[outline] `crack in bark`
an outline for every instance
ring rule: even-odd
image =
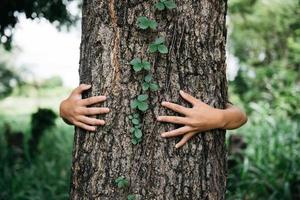
[[[119,57],[120,45],[120,29],[117,24],[117,18],[115,4],[115,0],[110,0],[109,3],[109,11],[113,28],[115,34],[113,42],[113,48],[111,54],[111,63],[114,68],[114,73],[112,81],[113,81],[112,84],[113,85],[112,89],[113,93],[116,93],[117,92],[117,88],[115,87],[119,86],[120,80],[120,65],[119,61],[120,55]]]

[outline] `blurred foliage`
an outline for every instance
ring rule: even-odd
[[[74,1],[72,0],[56,0],[52,1],[44,0],[1,0],[0,5],[0,44],[2,43],[8,51],[11,47],[11,43],[13,34],[13,29],[18,21],[18,16],[20,13],[24,13],[28,19],[44,18],[50,21],[51,23],[56,22],[58,27],[65,25],[69,26],[77,20],[79,16],[74,16],[70,14],[67,9],[68,2]]]
[[[61,77],[59,76],[53,76],[51,77],[46,79],[41,82],[40,87],[45,88],[51,88],[62,87],[63,85],[63,81]]]
[[[250,107],[255,111],[252,115],[247,125],[235,131],[240,133],[244,137],[248,144],[248,148],[244,154],[244,161],[239,163],[235,168],[229,170],[227,199],[232,200],[244,200],[248,199],[263,200],[287,200],[291,199],[296,200],[300,199],[300,125],[298,121],[290,119],[285,113],[278,110],[272,110],[270,104],[261,102],[262,103],[251,103]]]
[[[10,67],[7,67],[7,64],[3,62],[0,62],[0,81],[1,79],[0,86],[0,99],[1,99],[8,96],[9,95],[13,92],[13,90],[16,86],[21,84],[21,79],[17,71]]]
[[[247,125],[233,132],[245,137],[247,148],[244,154],[244,159],[239,161],[238,165],[229,170],[227,199],[238,200],[254,199],[261,200],[282,200],[300,200],[300,125],[299,121],[300,113],[300,9],[300,2],[296,0],[231,0],[229,6],[230,30],[229,47],[232,54],[238,58],[240,67],[237,75],[234,81],[230,82],[230,87],[232,98],[246,109],[249,119]]]
[[[231,83],[234,93],[238,94],[242,100],[248,112],[251,113],[249,106],[249,102],[265,101],[271,103],[271,109],[281,110],[287,112],[290,116],[295,118],[300,117],[300,61],[300,5],[298,0],[285,0],[287,1],[273,0],[266,1],[260,0],[232,0],[229,5],[231,30],[230,33],[230,49],[239,60],[241,67],[235,80]]]

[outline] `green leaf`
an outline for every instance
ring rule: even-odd
[[[137,72],[141,71],[143,67],[142,68],[142,64],[136,64],[138,65],[134,65],[133,68],[135,72]]]
[[[149,74],[145,76],[145,79],[144,77],[145,82],[150,83],[152,80],[152,76],[153,75]]]
[[[127,200],[135,200],[136,198],[137,197],[133,194],[129,194],[127,197]]]
[[[123,188],[128,186],[128,180],[124,178],[125,179],[120,180],[117,184],[118,188]]]
[[[158,45],[164,43],[165,42],[165,38],[161,37],[157,38],[156,37],[156,41],[155,39],[154,44]]]
[[[159,2],[155,4],[155,8],[159,10],[160,10],[160,11],[165,9],[165,7],[164,3],[160,2]]]
[[[123,176],[119,177],[115,180],[115,182],[119,188],[127,187],[128,185],[128,180]]]
[[[117,183],[124,179],[126,177],[123,176],[118,177],[116,180],[115,178],[115,183]]]
[[[143,135],[141,130],[140,129],[136,129],[134,132],[134,136],[137,138],[142,138],[142,134]]]
[[[137,144],[139,143],[139,140],[136,138],[132,138],[132,144],[136,145]]]
[[[149,107],[147,102],[141,101],[143,102],[139,102],[138,107],[139,110],[144,112],[145,111],[149,108],[147,107]]]
[[[138,101],[136,99],[132,102],[131,103],[131,107],[132,109],[136,109],[138,105]]]
[[[134,117],[131,115],[129,115],[128,118],[131,119]]]
[[[157,44],[153,44],[153,43],[149,45],[149,49],[148,47],[150,53],[153,53],[158,51],[158,45]]]
[[[137,129],[141,128],[143,126],[140,124],[136,125],[135,124],[134,128]]]
[[[140,16],[142,17],[138,17],[138,20],[137,18],[139,28],[143,29],[147,29],[149,27],[148,18],[144,16]]]
[[[148,95],[146,94],[141,94],[143,95],[139,95],[137,99],[138,99],[138,101],[142,102],[147,100],[148,99]]]
[[[142,87],[143,90],[146,91],[150,88],[150,84],[146,82],[143,82]]]
[[[173,9],[177,7],[176,3],[172,0],[167,0],[169,1],[165,1],[164,4],[168,9]]]
[[[151,83],[150,85],[150,89],[153,91],[158,91],[159,87],[156,83]]]
[[[130,133],[133,133],[135,130],[135,128],[133,127],[131,128],[130,129]]]
[[[143,61],[142,64],[143,68],[148,71],[150,70],[151,66],[150,62],[146,61]]]
[[[148,25],[150,26],[148,27],[154,30],[158,29],[157,28],[157,22],[154,20],[149,20]]]
[[[161,44],[158,46],[158,51],[163,54],[169,53],[168,52],[168,48],[165,46],[167,45]]]
[[[139,114],[138,113],[134,113],[133,116],[133,118],[139,118]]]
[[[140,124],[140,121],[138,119],[134,118],[133,120],[132,118],[132,122],[135,126],[136,125]]]
[[[134,58],[130,63],[131,65],[135,65],[141,63],[141,59],[139,58]]]
[[[144,16],[140,17],[138,17],[137,22],[138,20],[138,25],[140,28],[146,30],[144,29],[150,28],[154,30],[157,28],[157,22],[155,20],[151,20]]]

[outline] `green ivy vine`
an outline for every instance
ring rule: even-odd
[[[149,108],[149,96],[146,92],[155,92],[159,90],[158,84],[153,80],[153,76],[151,74],[151,63],[147,60],[137,57],[129,61],[132,68],[135,73],[139,73],[143,72],[143,78],[141,81],[141,86],[142,90],[141,94],[137,95],[135,99],[130,103],[130,107],[135,111],[127,117],[130,119],[132,126],[130,129],[130,133],[132,134],[132,144],[137,145],[142,141],[143,134],[142,129],[143,123],[142,119],[143,115]],[[148,45],[148,53],[155,53],[166,54],[169,52],[168,48],[165,43],[165,38],[161,37],[157,37],[153,42]],[[145,16],[141,16],[137,18],[137,25],[140,29],[145,31],[152,30],[157,30],[158,23],[154,20],[150,19]],[[154,5],[155,9],[160,11],[173,9],[177,7],[176,3],[172,0],[160,0]],[[123,176],[116,178],[115,182],[118,188],[123,189],[129,187],[129,183],[127,179]],[[127,196],[127,200],[136,200],[136,194],[130,194]]]
[[[142,82],[141,80],[142,93],[137,96],[131,103],[131,108],[135,111],[130,115],[128,116],[131,122],[132,126],[130,132],[132,135],[132,144],[136,145],[142,141],[143,134],[142,129],[142,116],[149,108],[148,96],[147,92],[155,92],[159,90],[159,86],[153,79],[151,72],[151,63],[147,60],[137,57],[130,61],[130,65],[131,65],[135,73],[139,73],[144,71],[143,76]],[[157,37],[153,42],[149,44],[147,52],[154,53],[167,54],[169,50],[165,43],[165,37]],[[146,31],[149,29],[153,30],[157,30],[158,23],[156,21],[145,16],[141,16],[137,18],[137,26],[142,30]],[[172,0],[159,0],[154,6],[157,10],[161,11],[169,9],[173,9],[176,8],[176,3]]]

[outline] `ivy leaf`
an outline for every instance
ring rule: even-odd
[[[133,120],[132,118],[132,122],[135,126],[136,125],[140,124],[140,121],[138,119],[134,118]]]
[[[138,101],[136,99],[132,102],[131,103],[131,107],[132,109],[136,109],[138,105]]]
[[[148,27],[148,18],[144,16],[140,16],[142,17],[138,17],[138,20],[137,18],[139,28],[143,29],[147,29]]]
[[[124,179],[122,180],[117,183],[118,187],[119,188],[123,188],[128,186],[128,180]]]
[[[137,129],[141,128],[143,126],[140,124],[136,125],[135,124],[134,128]]]
[[[129,115],[128,118],[131,119],[134,117],[131,115]]]
[[[139,110],[144,112],[144,111],[148,110],[148,106],[149,107],[147,102],[141,101],[143,102],[139,102],[138,107]]]
[[[141,71],[143,67],[142,66],[141,64],[137,64],[139,65],[134,65],[133,68],[135,72],[137,72]]]
[[[165,9],[165,4],[161,2],[159,2],[155,4],[155,8],[161,11]]]
[[[142,62],[140,58],[134,58],[130,63],[133,67],[134,71],[137,72],[141,71],[143,67],[142,64]]]
[[[158,91],[159,87],[156,83],[151,83],[150,85],[150,89],[153,91]]]
[[[157,22],[154,20],[149,20],[148,25],[150,26],[148,27],[154,30],[158,29],[157,28]]]
[[[136,200],[136,196],[134,194],[130,194],[127,196],[127,200]]]
[[[143,82],[142,87],[143,90],[146,91],[150,88],[150,84],[147,82]]]
[[[131,128],[130,129],[130,133],[133,133],[135,130],[135,128],[133,127]]]
[[[169,9],[173,9],[177,7],[176,3],[172,0],[169,0],[164,2],[165,7],[167,7]]]
[[[117,183],[118,188],[123,188],[128,186],[128,180],[123,176],[119,177],[115,180],[116,185]]]
[[[146,94],[141,94],[143,95],[139,95],[137,99],[138,99],[138,101],[142,102],[147,100],[148,99],[148,95]]]
[[[152,53],[159,51],[158,50],[158,45],[152,43],[152,44],[149,45],[149,52]]]
[[[139,114],[137,113],[136,112],[133,116],[133,118],[139,118]]]
[[[158,44],[156,45],[161,44],[165,42],[165,38],[161,37],[157,38],[154,42],[154,44]]]
[[[136,145],[137,144],[139,143],[138,139],[136,138],[132,138],[132,144]]]
[[[137,18],[139,28],[140,28],[144,30],[148,28],[150,28],[154,30],[156,30],[157,26],[157,22],[155,20],[151,20],[144,16],[140,16],[142,17],[138,17],[138,20]]]
[[[158,46],[158,51],[163,54],[169,53],[168,52],[168,48],[165,46],[167,45],[161,44]]]
[[[145,76],[145,79],[144,77],[145,82],[150,83],[152,80],[152,76],[153,75],[149,74]]]
[[[142,64],[143,68],[148,71],[150,70],[151,66],[150,62],[146,61],[143,61]]]
[[[143,135],[141,130],[140,129],[136,129],[134,132],[134,136],[139,139],[140,138],[142,138],[142,134]]]
[[[136,65],[140,63],[141,63],[141,59],[139,58],[135,58],[129,63],[132,65]]]

